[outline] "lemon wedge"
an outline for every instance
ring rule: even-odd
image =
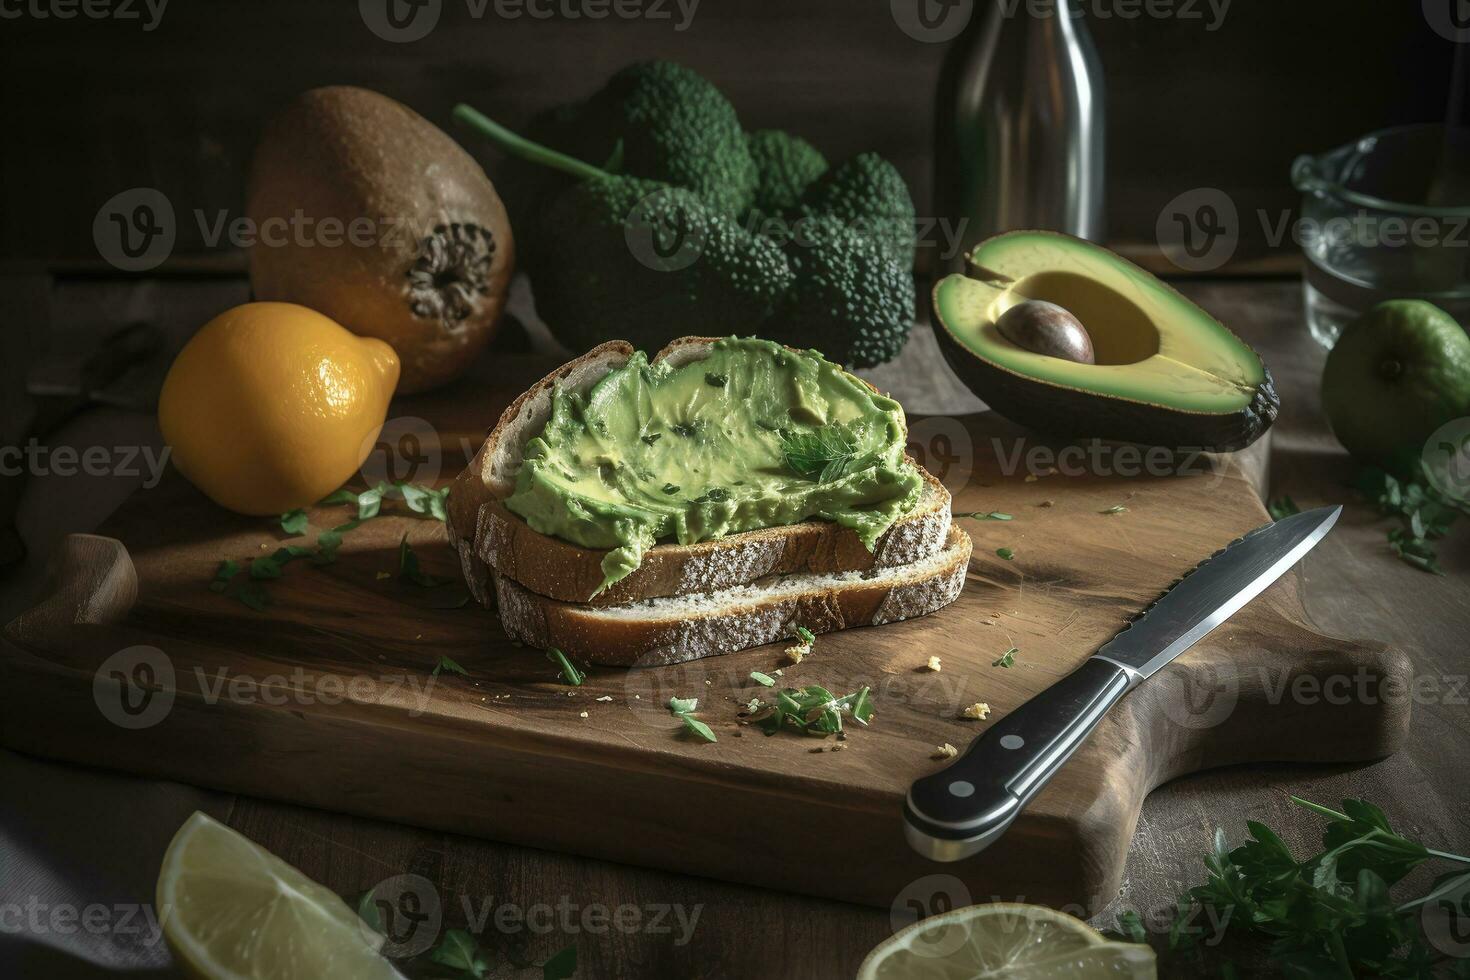
[[[365,926],[341,898],[242,835],[197,811],[180,828],[166,852],[157,882],[156,899],[166,939],[177,960],[191,975],[217,980],[322,980],[341,977],[368,980],[402,980],[401,975],[378,952],[384,939]]]
[[[1009,903],[996,903],[964,907],[914,923],[884,941],[867,955],[858,972],[858,980],[1048,980],[1052,978],[1071,980],[1154,980],[1156,973],[1155,953],[1146,945],[1112,942],[1079,920],[1043,906]]]

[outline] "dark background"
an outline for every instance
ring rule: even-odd
[[[889,155],[910,179],[920,214],[928,213],[933,95],[945,45],[916,41],[900,30],[885,0],[702,0],[688,30],[676,31],[677,8],[671,20],[505,20],[491,6],[476,20],[464,0],[445,0],[439,25],[421,42],[389,43],[369,32],[354,0],[171,0],[152,32],[139,21],[36,18],[30,5],[54,0],[3,0],[0,24],[0,223],[0,264],[43,264],[56,271],[101,264],[90,231],[98,208],[115,193],[136,186],[157,187],[172,200],[180,225],[171,267],[240,266],[239,255],[206,252],[193,211],[240,213],[248,156],[265,116],[299,90],[328,83],[351,83],[382,90],[447,128],[451,105],[462,99],[515,126],[538,107],[584,95],[626,62],[656,56],[677,58],[707,74],[732,97],[747,128],[774,126],[805,134],[834,159],[867,148]],[[1109,240],[1115,245],[1151,246],[1158,212],[1174,195],[1199,186],[1219,187],[1236,198],[1244,229],[1235,268],[1256,267],[1267,246],[1256,209],[1278,215],[1296,202],[1286,174],[1296,154],[1324,150],[1382,126],[1444,118],[1454,44],[1431,30],[1418,0],[1234,0],[1219,30],[1208,32],[1209,6],[1200,0],[1201,19],[1088,17],[1107,76]]]

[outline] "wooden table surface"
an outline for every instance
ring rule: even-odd
[[[679,909],[657,928],[570,935],[559,931],[530,935],[530,953],[541,957],[576,941],[584,977],[817,978],[852,976],[864,953],[893,930],[888,912],[782,893],[779,882],[790,871],[771,867],[771,888],[747,887],[431,832],[241,797],[205,793],[205,808],[338,892],[354,893],[399,873],[421,874],[437,886],[450,924],[463,924],[464,910],[504,904],[568,909],[571,922],[590,906],[663,905]],[[1399,755],[1367,766],[1248,766],[1185,777],[1154,792],[1144,808],[1121,894],[1097,922],[1109,926],[1121,907],[1156,915],[1171,907],[1174,895],[1203,879],[1202,859],[1217,825],[1238,841],[1249,818],[1268,823],[1302,854],[1317,843],[1318,823],[1287,800],[1293,794],[1328,803],[1359,796],[1378,802],[1396,825],[1432,846],[1460,851],[1470,844],[1470,781],[1464,778],[1463,749],[1470,744],[1467,675],[1470,671],[1470,551],[1464,526],[1441,545],[1444,578],[1417,571],[1394,558],[1385,544],[1387,525],[1362,503],[1351,503],[1337,529],[1303,564],[1308,609],[1324,632],[1391,642],[1411,654],[1418,678],[1410,743]],[[1296,281],[1184,282],[1183,290],[1259,348],[1274,371],[1284,404],[1271,449],[1271,496],[1290,494],[1302,508],[1353,499],[1345,485],[1355,467],[1332,439],[1318,405],[1318,379],[1325,354],[1306,335]],[[927,327],[920,327],[901,359],[870,374],[915,413],[972,412],[978,404],[944,367]],[[26,762],[46,780],[98,779],[97,775],[50,764]],[[88,516],[50,518],[48,528],[83,531]],[[598,813],[587,813],[587,833],[599,833]],[[980,899],[1026,900],[1024,895],[976,896]]]

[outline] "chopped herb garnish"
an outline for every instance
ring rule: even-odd
[[[1273,520],[1279,520],[1300,513],[1300,509],[1293,499],[1288,494],[1268,503],[1268,511]]]
[[[256,582],[251,581],[244,584],[236,591],[235,596],[240,602],[255,611],[260,612],[273,601],[267,591]]]
[[[431,672],[431,676],[438,676],[441,672],[446,671],[459,674],[468,677],[468,673],[462,666],[449,656],[442,654]]]
[[[750,672],[750,679],[766,687],[773,687],[775,684],[775,680],[767,674],[757,671]]]
[[[956,512],[951,516],[962,518],[967,518],[982,521],[1010,521],[1014,519],[1012,515],[1001,512]]]
[[[574,666],[564,652],[557,648],[550,648],[546,654],[547,658],[560,667],[561,677],[569,684],[573,686],[582,686],[586,675]]]
[[[446,584],[449,580],[431,575],[422,571],[420,567],[418,557],[407,541],[406,531],[399,545],[399,558],[398,577],[423,588],[431,588]]]
[[[1011,548],[1003,547],[996,550],[995,554],[1004,560],[1010,561],[1014,559],[1015,555],[1014,551]]]
[[[764,706],[772,712],[758,721],[766,735],[774,735],[784,727],[791,727],[809,735],[823,736],[842,732],[844,715],[865,726],[873,715],[869,688],[865,687],[854,693],[840,698],[819,685],[810,685],[801,689],[787,689],[779,692],[775,702]]]
[[[712,743],[717,741],[715,734],[705,723],[694,718],[692,714],[698,707],[698,698],[683,699],[676,697],[670,697],[668,704],[671,714],[681,719],[686,730],[704,740]]]
[[[676,424],[670,427],[674,433],[682,438],[688,438],[693,437],[696,433],[697,429],[697,425],[684,424]]]
[[[805,645],[810,646],[814,644],[817,636],[809,629],[799,624],[794,627],[795,636]]]
[[[800,476],[822,483],[831,482],[845,476],[860,457],[859,447],[855,438],[843,427],[828,425],[811,432],[800,432],[783,435],[782,450],[788,466]]]
[[[209,587],[213,592],[224,593],[227,589],[230,582],[240,571],[239,563],[229,559],[221,560],[214,578]]]
[[[653,433],[649,434],[646,434],[640,437],[641,441],[650,446],[654,445],[661,437],[663,433]]]
[[[554,955],[542,965],[542,980],[568,980],[576,974],[578,963],[577,946],[569,945]]]
[[[728,500],[730,495],[728,490],[721,487],[711,487],[703,494],[691,502],[695,503],[716,502],[723,502]]]
[[[489,975],[490,962],[472,934],[463,929],[451,928],[446,930],[442,938],[433,948],[430,955],[430,962],[460,971],[464,977],[482,980]]]
[[[677,485],[671,483],[667,483],[662,487],[662,492],[669,495],[677,494],[681,488]]]
[[[706,384],[713,387],[722,388],[726,387],[728,380],[728,375],[710,373],[705,373],[705,380]]]
[[[305,510],[300,507],[280,515],[280,526],[283,532],[294,536],[304,534],[309,526],[308,516]]]
[[[1100,512],[1102,515],[1113,515],[1127,512],[1130,509],[1123,505],[1115,505]]]
[[[1375,505],[1382,516],[1400,518],[1401,526],[1388,531],[1387,540],[1394,553],[1407,564],[1427,572],[1442,575],[1433,541],[1443,537],[1461,512],[1460,506],[1426,482],[1402,481],[1380,469],[1370,468],[1359,475],[1354,485],[1362,496]]]
[[[999,658],[991,664],[995,667],[1009,668],[1013,666],[1015,655],[1019,653],[1019,649],[1015,647],[1011,647]]]
[[[707,724],[695,718],[690,714],[686,713],[680,715],[686,730],[692,733],[707,742],[713,743],[718,740]]]

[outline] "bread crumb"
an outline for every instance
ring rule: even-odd
[[[587,711],[583,711],[579,713],[579,717],[584,719],[589,717],[589,713]]]
[[[931,756],[934,759],[946,759],[956,757],[959,751],[952,745],[948,743],[944,743],[936,748]]]
[[[845,745],[841,743],[837,743],[830,746],[830,751],[836,752],[837,751],[841,751],[845,749]]]
[[[605,695],[594,699],[599,702],[609,702],[613,701],[612,696]]]
[[[1023,482],[1028,483],[1032,483],[1037,481],[1038,477],[1034,474],[1028,473],[1025,477]]]
[[[1044,508],[1050,508],[1054,506],[1054,500],[1048,499],[1040,502],[1037,506]]]
[[[380,571],[376,573],[376,580],[385,580],[391,578],[391,573],[386,571]]]
[[[925,669],[934,672],[940,672],[942,668],[941,663],[941,658],[937,656],[929,656]]]
[[[811,644],[800,643],[792,646],[785,649],[784,654],[788,661],[793,665],[801,663],[805,656],[811,652]]]
[[[983,720],[987,718],[991,710],[988,703],[978,702],[966,708],[962,712],[961,717],[966,719]]]

